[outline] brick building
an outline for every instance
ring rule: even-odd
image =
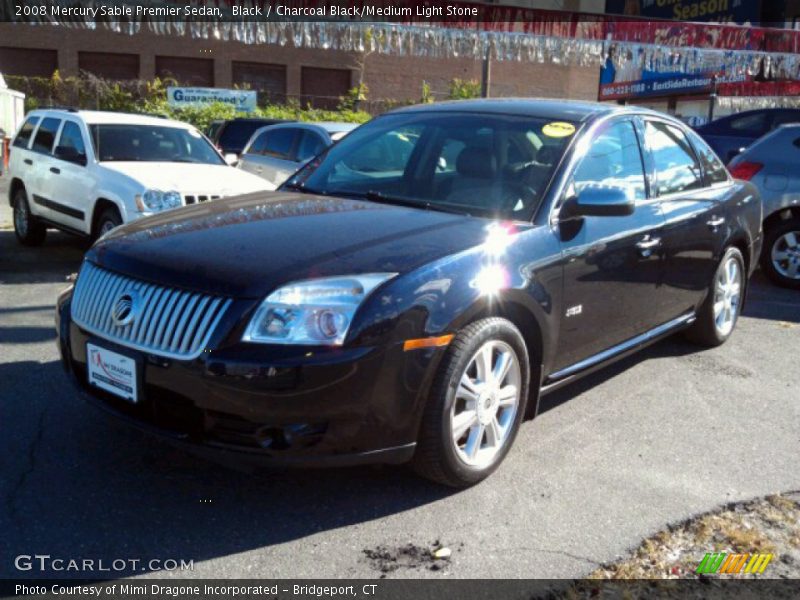
[[[5,74],[49,77],[57,68],[62,76],[77,75],[81,70],[112,79],[150,79],[156,76],[172,76],[184,85],[227,87],[244,84],[261,91],[261,99],[271,98],[277,102],[290,96],[322,106],[333,103],[357,82],[358,56],[344,52],[273,45],[248,45],[244,43],[193,39],[189,36],[159,36],[144,30],[132,36],[102,29],[90,30],[55,26],[0,23],[0,71]],[[423,79],[430,85],[435,95],[445,95],[453,78],[481,79],[481,62],[470,59],[434,59],[391,56],[376,54],[367,57],[364,78],[372,100],[415,100],[420,98]],[[596,67],[565,67],[557,65],[510,62],[492,62],[490,93],[494,96],[539,96],[593,100],[597,98],[599,72]]]

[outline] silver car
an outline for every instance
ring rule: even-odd
[[[290,123],[267,126],[258,130],[252,135],[239,159],[238,168],[251,172],[277,185],[281,184],[293,174],[306,162],[343,137],[358,126],[350,123],[321,122],[319,123]]]
[[[777,284],[800,290],[800,124],[792,124],[779,127],[758,140],[731,161],[728,169],[735,178],[749,180],[758,187],[763,200],[764,230],[764,244],[760,262],[767,275]]]

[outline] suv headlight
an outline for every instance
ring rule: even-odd
[[[136,195],[135,199],[137,207],[140,212],[156,212],[178,207],[182,205],[182,201],[180,193],[176,191],[163,192],[159,190],[148,190],[140,195]]]
[[[397,273],[376,273],[370,274],[325,278],[291,283],[270,294],[257,309],[243,335],[243,341],[270,344],[322,345],[339,345],[343,343],[356,310],[376,287],[395,276]]]

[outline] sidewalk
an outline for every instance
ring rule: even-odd
[[[6,172],[0,178],[0,230],[13,228],[12,211],[8,203],[7,189],[8,185],[8,177]]]

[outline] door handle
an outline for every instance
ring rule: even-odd
[[[24,159],[24,163],[28,165],[33,165],[33,161],[30,159]]]
[[[640,255],[644,258],[649,258],[652,254],[654,249],[661,245],[661,239],[656,237],[652,239],[650,236],[646,236],[645,238],[636,243],[636,246],[639,250]]]
[[[49,171],[55,174],[60,174],[60,169],[55,167],[51,167]]]
[[[707,224],[710,228],[715,229],[725,223],[725,218],[723,217],[712,217],[712,219],[708,221],[707,220]]]

